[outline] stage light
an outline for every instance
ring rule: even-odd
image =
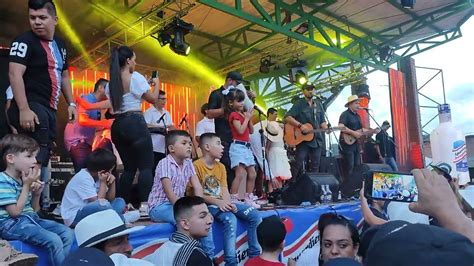
[[[308,80],[307,79],[306,75],[302,70],[298,70],[295,75],[296,84],[297,83],[301,85],[306,84]]]
[[[303,60],[296,59],[287,63],[287,67],[290,68],[289,73],[289,77],[291,82],[301,85],[305,84],[308,82],[306,65],[307,65],[307,61]]]
[[[158,34],[158,38],[157,38],[159,42],[162,47],[170,43],[171,43],[172,40],[171,35],[165,32],[162,32]]]
[[[402,7],[407,8],[413,9],[415,4],[416,0],[401,0],[401,3]]]
[[[180,29],[176,29],[174,35],[174,37],[170,45],[171,50],[178,54],[187,56],[190,52],[190,45],[185,42],[184,35],[183,31]]]
[[[275,65],[275,62],[272,62],[270,54],[266,56],[261,58],[260,63],[259,71],[262,73],[266,74],[270,72],[270,67],[273,65]]]

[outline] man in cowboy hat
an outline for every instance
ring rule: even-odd
[[[313,100],[315,87],[312,84],[308,83],[302,86],[304,98],[298,100],[285,115],[285,122],[293,126],[300,128],[303,134],[310,133],[314,129],[320,128],[324,129],[328,128],[324,115],[324,111],[322,108],[321,103],[314,99]],[[294,166],[292,169],[292,176],[295,177],[301,172],[305,161],[309,158],[311,162],[310,172],[318,172],[319,168],[322,148],[324,145],[324,136],[319,132],[314,132],[314,138],[310,141],[304,141],[296,146],[296,158]],[[312,124],[312,129],[304,125],[308,123]]]
[[[91,214],[78,222],[75,228],[75,235],[79,248],[88,247],[93,247],[102,251],[113,260],[115,265],[128,265],[149,266],[154,265],[149,262],[143,260],[130,258],[132,254],[133,249],[129,242],[128,237],[130,233],[138,231],[144,228],[144,226],[136,226],[128,229],[125,224],[118,214],[113,210],[109,209]]]
[[[346,177],[350,176],[355,166],[360,165],[361,162],[359,146],[356,142],[351,145],[347,144],[342,137],[344,133],[352,136],[358,139],[363,135],[358,130],[362,129],[362,125],[360,116],[357,112],[360,108],[359,104],[360,100],[357,95],[352,95],[347,99],[347,103],[344,106],[348,108],[340,115],[339,122],[339,127],[345,127],[341,132],[340,143],[341,151],[343,158],[345,169]]]
[[[395,160],[395,146],[394,139],[388,135],[387,131],[390,127],[390,123],[388,121],[384,121],[381,126],[381,130],[376,136],[376,143],[375,148],[377,152],[379,159],[382,163],[388,164],[392,169],[394,171],[398,171],[397,164]]]

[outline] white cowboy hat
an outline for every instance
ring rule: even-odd
[[[114,210],[110,209],[91,214],[82,219],[76,226],[74,232],[76,237],[77,243],[79,247],[90,247],[106,240],[121,236],[126,235],[144,228],[144,226],[136,226],[128,229],[125,224],[117,213]]]
[[[271,142],[275,142],[280,141],[283,139],[283,129],[279,126],[278,122],[274,121],[262,121],[266,123],[263,124],[264,130],[264,134]]]
[[[349,104],[355,101],[360,101],[359,97],[356,95],[352,95],[348,97],[347,102],[345,105],[345,107],[348,107]]]

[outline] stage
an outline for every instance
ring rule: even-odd
[[[302,265],[313,265],[319,254],[319,244],[318,221],[321,214],[328,212],[336,212],[349,218],[359,225],[362,221],[362,215],[359,202],[352,201],[348,202],[302,207],[290,207],[259,211],[263,218],[272,215],[277,215],[284,219],[288,232],[285,241],[285,248],[282,255],[283,263],[289,258],[299,258],[301,254],[305,251],[305,258],[314,258],[310,261],[306,262],[301,261]],[[175,229],[172,225],[161,223],[148,224],[145,229],[134,233],[129,236],[129,241],[134,248],[133,257],[138,258],[144,258],[150,255],[164,243]],[[239,265],[243,265],[248,258],[247,253],[247,237],[245,224],[239,221],[238,225],[237,248],[237,254]],[[26,253],[36,253],[40,258],[38,265],[43,266],[47,266],[48,264],[46,253],[42,250],[18,241],[11,241],[12,245],[17,249]],[[214,240],[219,263],[223,265],[222,229],[220,224],[213,224]],[[307,256],[307,252],[314,255]]]

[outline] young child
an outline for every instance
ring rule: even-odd
[[[165,141],[168,151],[168,155],[158,163],[155,174],[154,183],[148,201],[149,210],[149,215],[152,221],[157,222],[167,222],[176,225],[173,212],[173,205],[178,199],[184,196],[188,182],[190,182],[194,190],[194,195],[198,196],[202,196],[202,188],[197,177],[191,158],[192,150],[191,136],[186,131],[182,130],[169,131],[166,136]]]
[[[266,146],[266,150],[267,158],[270,169],[273,176],[273,182],[268,182],[269,192],[273,191],[274,186],[279,189],[282,185],[282,182],[291,178],[291,174],[289,161],[287,155],[287,151],[285,150],[283,136],[283,130],[276,121],[269,121],[263,121],[264,135],[267,139]]]
[[[86,158],[86,167],[75,174],[66,187],[62,200],[61,209],[61,215],[66,225],[73,227],[83,218],[93,213],[107,209],[114,209],[122,218],[125,210],[125,201],[121,198],[116,198],[116,179],[112,172],[116,165],[116,156],[110,151],[103,149],[96,149]]]
[[[230,146],[229,155],[231,162],[231,167],[235,172],[235,176],[230,189],[232,202],[235,203],[241,202],[238,196],[238,190],[242,181],[246,179],[246,192],[244,200],[245,203],[258,209],[260,206],[254,202],[253,192],[255,185],[256,172],[254,167],[255,161],[250,146],[250,134],[253,133],[253,126],[251,120],[253,116],[253,109],[250,111],[244,112],[244,107],[245,93],[239,90],[230,90],[226,96],[226,113],[228,113],[228,119],[230,126],[233,140]]]
[[[40,196],[43,189],[43,183],[38,180],[40,172],[35,168],[36,162],[36,156],[39,150],[39,144],[33,139],[24,135],[7,135],[0,140],[0,154],[3,161],[6,166],[6,170],[0,173],[0,237],[9,240],[19,240],[46,249],[50,260],[50,265],[60,265],[69,252],[74,238],[73,231],[66,226],[53,221],[42,219],[35,213],[40,209],[39,202]]]
[[[284,266],[284,264],[279,261],[279,257],[284,248],[286,232],[285,226],[279,217],[273,215],[263,219],[262,223],[258,226],[257,231],[258,242],[259,242],[262,248],[262,254],[258,257],[249,259],[245,264],[245,266]],[[295,260],[289,259],[287,265],[292,266],[296,265]]]
[[[228,191],[227,184],[226,170],[224,165],[216,160],[222,157],[224,147],[221,144],[220,138],[214,133],[206,133],[201,135],[200,140],[200,145],[203,155],[203,157],[193,163],[196,170],[197,176],[203,188],[204,200],[208,204],[209,210],[215,220],[223,225],[224,243],[224,260],[226,265],[237,265],[236,243],[237,217],[248,223],[248,234],[249,257],[257,257],[260,253],[260,248],[257,241],[256,229],[261,220],[259,213],[254,207],[239,203],[232,203],[230,195]],[[211,233],[209,236],[203,239],[201,243],[203,244],[205,250],[214,250],[214,243]]]

